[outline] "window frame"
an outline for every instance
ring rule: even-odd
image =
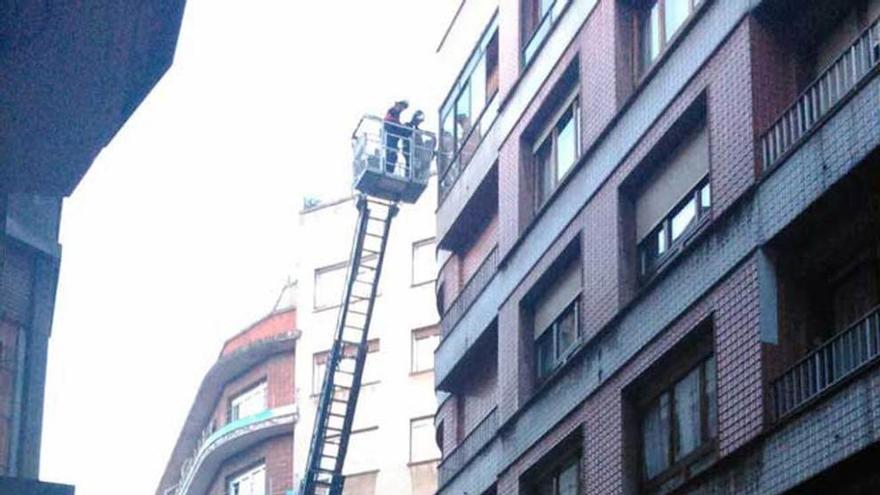
[[[540,14],[540,6],[541,0],[520,0],[520,20],[519,25],[521,45],[520,50],[520,64],[523,73],[537,57],[549,37],[569,6],[572,0],[552,0],[544,13]],[[536,12],[532,26],[527,25],[532,19],[532,15],[526,12]],[[534,46],[533,44],[543,30],[543,34]]]
[[[312,358],[312,389],[311,396],[316,397],[320,395],[323,384],[324,376],[319,377],[316,372],[317,366],[322,365],[324,369],[324,373],[326,373],[326,365],[330,350],[325,350],[313,353]],[[367,341],[368,348],[367,353],[367,359],[369,355],[380,351],[380,338],[374,338]],[[372,381],[362,381],[361,386],[373,385],[381,382],[380,378]],[[343,352],[347,354],[354,351],[354,347],[350,346],[346,346]],[[366,372],[368,362],[364,362],[364,374]]]
[[[241,470],[231,475],[227,478],[225,494],[229,495],[233,495],[233,484],[242,480],[242,478],[251,477],[257,472],[262,471],[263,475],[263,480],[262,495],[268,495],[268,475],[265,461],[260,461],[260,462],[249,467]]]
[[[534,339],[534,348],[535,376],[538,382],[542,383],[549,379],[560,366],[567,361],[571,354],[578,348],[584,337],[584,333],[580,320],[580,306],[581,294],[579,293],[560,313],[553,321],[547,329],[543,331],[539,337]],[[561,322],[568,316],[573,313],[575,336],[570,345],[564,349],[559,348]],[[541,341],[549,338],[552,345],[552,355],[551,366],[544,370],[542,369],[541,350]]]
[[[264,408],[261,410],[266,410],[270,408],[269,401],[269,392],[267,379],[265,376],[245,387],[235,394],[229,397],[227,407],[227,424],[250,416],[253,414],[245,416],[234,415],[236,401],[246,397],[262,389],[264,400]]]
[[[313,283],[312,288],[313,310],[317,312],[337,308],[342,305],[343,299],[347,286],[350,264],[350,260],[347,260],[319,267],[314,270]],[[344,271],[342,288],[342,292],[339,296],[336,302],[323,305],[318,305],[318,281],[321,274],[332,272],[340,269]],[[361,259],[362,262],[376,260],[377,255],[373,254],[363,255]],[[376,295],[377,297],[382,294],[377,290]]]
[[[654,391],[650,398],[637,405],[638,453],[638,475],[639,483],[646,492],[654,492],[670,480],[680,476],[683,481],[689,479],[696,474],[693,469],[700,466],[700,461],[718,448],[718,397],[717,360],[713,352],[698,358],[693,364],[664,381],[664,386]],[[676,461],[676,405],[675,390],[690,374],[699,369],[699,396],[700,436],[698,445]],[[648,413],[655,407],[664,395],[668,396],[667,405],[667,450],[665,454],[667,467],[648,479],[645,464],[645,443],[644,420]],[[714,361],[714,382],[712,387],[715,399],[714,418],[710,418],[709,407],[707,365],[710,361]],[[713,429],[710,423],[713,419],[715,423]]]
[[[581,104],[580,88],[577,86],[564,100],[560,108],[549,122],[551,122],[534,141],[530,154],[532,182],[534,186],[533,191],[533,211],[537,212],[547,203],[562,182],[572,173],[583,154]],[[558,154],[559,148],[558,141],[560,132],[559,125],[567,117],[571,118],[574,128],[574,140],[575,154],[572,162],[562,175],[558,175]],[[537,156],[547,144],[550,148],[548,160],[544,161]],[[549,188],[545,181],[550,181]]]
[[[666,4],[671,0],[653,0],[637,10],[633,18],[633,30],[635,41],[633,45],[635,52],[634,60],[636,64],[635,77],[637,83],[649,74],[651,70],[664,55],[669,47],[673,45],[702,6],[707,3],[707,0],[686,0],[688,11],[682,22],[672,34],[667,36],[666,27]],[[659,42],[656,55],[648,61],[645,57],[645,50],[643,25],[652,23],[651,18],[656,6],[658,14],[658,29],[657,38]],[[654,33],[651,31],[652,39]]]
[[[475,130],[483,125],[483,118],[492,107],[500,89],[500,53],[499,18],[497,9],[485,27],[439,109],[438,122],[438,138],[441,146],[447,124],[451,125],[451,134],[452,142],[445,170],[439,170],[441,180],[453,163],[460,159],[461,151],[470,139]],[[473,105],[472,98],[471,77],[477,69],[477,65],[485,56],[487,66],[484,92],[486,98],[478,115],[470,115]],[[467,107],[471,128],[459,135],[458,113],[459,101],[466,91],[467,95]],[[494,70],[488,70],[490,50],[493,40],[495,45],[494,54]],[[494,119],[490,122],[486,122],[486,128],[482,132],[484,138]],[[440,147],[437,151],[442,154],[448,152]],[[494,80],[494,84],[489,83]]]
[[[707,174],[687,193],[676,204],[641,241],[637,241],[638,279],[644,283],[655,275],[676,255],[691,236],[706,222],[711,218],[713,203],[713,196],[711,184],[711,174]],[[692,219],[677,237],[672,238],[673,230],[672,223],[676,216],[683,211],[692,200],[695,205],[695,213]],[[654,249],[649,245],[661,237],[664,243],[662,251],[655,254],[649,253]],[[708,200],[708,204],[704,204],[704,191]],[[659,241],[657,251],[659,251]]]
[[[580,495],[585,487],[582,478],[581,455],[579,451],[575,451],[566,455],[559,461],[555,463],[550,467],[541,475],[537,479],[533,484],[535,492],[539,492],[548,481],[552,484],[551,495],[560,495],[560,479],[563,473],[567,472],[569,468],[575,467],[577,484],[576,489],[576,495]]]
[[[433,356],[434,350],[436,350],[436,345],[432,352],[431,366],[427,368],[416,369],[416,351],[417,341],[430,339],[436,336],[437,340],[437,344],[439,345],[440,335],[440,330],[439,325],[431,325],[431,326],[415,329],[411,332],[410,367],[410,374],[419,374],[433,371],[435,368],[435,364]]]
[[[437,280],[438,274],[438,270],[436,256],[436,238],[433,237],[428,238],[413,242],[411,252],[411,286],[416,287],[434,282]],[[432,276],[423,280],[416,280],[416,250],[433,244],[435,247],[434,252],[431,252],[434,270],[432,272]]]
[[[437,428],[434,423],[435,419],[435,415],[428,415],[411,418],[409,422],[409,447],[408,464],[413,465],[439,461],[442,457],[442,448],[437,444],[436,439]],[[427,422],[431,425],[431,430],[434,434],[430,436],[429,442],[432,442],[437,451],[438,455],[434,457],[430,457],[423,459],[414,460],[413,455],[414,425],[420,422]]]

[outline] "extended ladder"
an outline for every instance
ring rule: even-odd
[[[368,348],[368,333],[391,223],[398,210],[397,204],[360,196],[357,205],[359,212],[343,298],[338,317],[335,338],[328,357],[305,473],[298,495],[341,495],[344,481],[342,470],[350,436]]]

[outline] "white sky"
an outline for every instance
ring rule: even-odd
[[[302,195],[334,197],[349,192],[350,133],[362,112],[382,113],[394,98],[406,98],[427,112],[429,129],[435,126],[437,104],[452,83],[435,64],[434,49],[460,0],[363,0],[306,2],[297,0],[188,0],[174,65],[96,161],[64,208],[61,235],[63,254],[49,359],[41,479],[77,485],[77,493],[86,495],[153,494],[201,379],[217,356],[222,341],[268,312],[295,262],[298,239],[295,231]]]

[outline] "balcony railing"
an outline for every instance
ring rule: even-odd
[[[466,136],[457,150],[445,150],[449,145],[450,136],[441,134],[441,148],[438,154],[438,174],[439,178],[438,193],[438,204],[442,204],[454,184],[467,166],[498,115],[499,100],[497,90],[485,106],[471,129],[467,130]]]
[[[497,272],[499,259],[498,248],[496,245],[473,275],[468,281],[463,289],[445,312],[441,321],[441,338],[445,338],[458,323],[461,318],[485,288]]]
[[[874,70],[880,61],[880,21],[875,21],[849,48],[840,55],[830,67],[809,86],[769,129],[762,137],[760,143],[764,170],[770,169],[817,127],[833,110],[849,97]]]
[[[880,306],[861,320],[836,336],[808,355],[784,373],[771,384],[773,415],[777,420],[795,411],[834,385],[853,375],[880,357]]]
[[[438,468],[438,487],[442,488],[475,456],[494,438],[498,429],[498,422],[497,407],[490,412],[441,462]]]

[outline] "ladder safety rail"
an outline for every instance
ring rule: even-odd
[[[359,212],[342,301],[339,311],[334,339],[326,364],[305,472],[298,495],[341,495],[344,482],[342,471],[350,437],[368,349],[368,333],[392,220],[398,211],[397,202],[388,202],[360,195],[357,202]]]

